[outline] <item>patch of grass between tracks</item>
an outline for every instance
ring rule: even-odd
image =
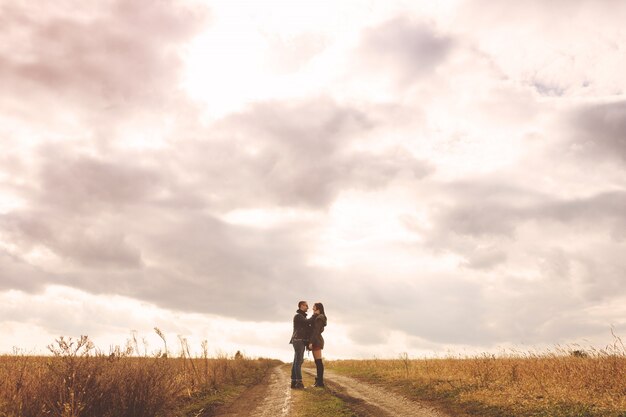
[[[311,387],[314,383],[314,377],[303,371],[303,380],[306,390],[292,390],[294,415],[305,417],[357,417],[357,414],[354,413],[343,400],[333,395],[328,389]]]

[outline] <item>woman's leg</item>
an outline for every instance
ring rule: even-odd
[[[323,387],[324,385],[323,377],[324,371],[324,367],[322,357],[322,351],[323,350],[319,349],[313,351],[313,354],[315,361],[317,373],[316,381],[315,385],[319,387]]]

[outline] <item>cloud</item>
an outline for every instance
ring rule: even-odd
[[[349,338],[360,346],[369,346],[377,344],[381,344],[388,340],[389,332],[384,326],[380,326],[374,322],[370,322],[370,325],[364,324],[353,324],[350,328]]]
[[[401,16],[387,21],[375,27],[370,28],[364,31],[359,49],[359,61],[365,66],[367,71],[375,72],[378,76],[387,77],[392,73],[396,76],[400,84],[409,84],[419,78],[429,74],[440,64],[444,61],[455,44],[451,37],[438,33],[436,29],[427,24],[418,22],[408,17]]]
[[[620,28],[626,8],[622,2],[612,0],[599,7],[597,3],[589,0],[557,1],[548,4],[538,1],[494,4],[484,0],[469,0],[461,3],[454,13],[452,32],[488,56],[505,77],[512,81],[522,83],[535,90],[537,94],[549,97],[600,97],[623,93],[623,83],[613,68],[624,65],[626,56],[618,51],[625,40]]]
[[[378,152],[354,149],[354,145],[361,136],[370,134],[383,126],[379,119],[368,116],[372,109],[341,105],[328,98],[316,99],[259,103],[218,123],[215,130],[210,135],[216,139],[199,142],[193,151],[192,159],[203,158],[193,164],[203,171],[213,193],[221,189],[224,194],[217,198],[216,204],[300,206],[315,208],[326,208],[342,190],[355,188],[362,189],[374,189],[382,187],[404,172],[419,180],[433,171],[432,166],[423,160],[418,160],[403,148],[387,149]],[[220,155],[207,165],[204,155]],[[234,166],[239,168],[234,171],[228,169]]]
[[[603,326],[619,315],[623,289],[626,196],[623,175],[624,101],[606,96],[621,92],[619,40],[614,31],[616,19],[587,1],[538,7],[538,3],[488,6],[472,1],[434,13],[430,18],[391,6],[379,15],[362,15],[344,31],[308,22],[312,32],[303,32],[297,23],[284,32],[279,25],[214,4],[220,30],[208,30],[208,10],[190,3],[141,1],[130,4],[113,1],[78,7],[70,0],[50,6],[2,5],[0,32],[0,82],[8,87],[0,99],[0,133],[4,152],[0,159],[0,287],[9,300],[14,289],[24,291],[24,299],[43,300],[54,285],[65,286],[72,300],[132,298],[130,312],[144,301],[168,312],[172,326],[181,310],[202,320],[242,319],[288,327],[297,300],[309,297],[325,302],[340,343],[385,352],[410,341],[435,348],[452,345],[490,346],[502,342],[551,342],[602,333]],[[228,100],[220,119],[204,119],[202,100],[194,102],[180,86],[191,64],[200,96],[212,94],[207,108]],[[54,330],[64,328],[23,314],[15,304],[2,313]],[[245,39],[234,42],[258,54],[252,57],[220,41],[237,37],[245,24]],[[220,59],[219,50],[232,57],[212,73],[205,58]],[[184,56],[187,44],[193,44],[194,60]],[[68,321],[67,329],[79,329],[82,321]],[[33,314],[45,316],[54,303]],[[239,17],[235,26],[223,16]],[[233,85],[244,93],[227,94]],[[102,310],[81,309],[92,316]]]
[[[175,82],[181,61],[172,47],[190,37],[204,20],[205,14],[202,10],[182,7],[174,2],[163,2],[151,1],[129,3],[121,1],[110,1],[89,7],[74,8],[73,2],[65,2],[37,9],[36,14],[23,5],[3,5],[3,32],[10,40],[18,42],[12,46],[17,53],[3,55],[2,75],[13,94],[38,94],[55,95],[66,103],[73,100],[91,105],[93,99],[101,99],[104,105],[129,100],[144,104],[158,98],[154,93],[162,93],[163,86]]]
[[[373,345],[383,343],[385,338],[393,331],[398,331],[436,343],[472,343],[480,341],[491,343],[498,338],[497,333],[485,327],[483,320],[489,308],[483,296],[480,285],[462,277],[453,274],[429,273],[398,276],[381,276],[369,271],[360,271],[358,280],[347,279],[337,286],[333,296],[336,301],[327,303],[332,306],[333,314],[348,318],[350,329],[349,337],[357,343]],[[337,277],[321,278],[328,286]]]
[[[569,144],[571,152],[582,159],[590,159],[596,164],[598,159],[613,159],[622,165],[626,160],[626,105],[626,101],[616,101],[618,102],[584,105],[573,111],[568,121],[571,128],[572,136]]]
[[[477,248],[472,252],[466,253],[467,261],[463,262],[462,265],[469,268],[489,270],[506,261],[507,257],[506,252],[498,249],[492,246],[493,247]]]
[[[134,160],[132,155],[119,154],[109,157],[97,157],[55,149],[45,145],[40,151],[41,155],[41,164],[38,170],[38,183],[40,191],[36,197],[43,204],[54,206],[64,206],[72,211],[80,211],[97,210],[103,206],[111,208],[141,203],[156,197],[167,182],[155,167],[142,167],[140,159]]]
[[[165,172],[151,163],[155,155],[144,155],[139,160],[121,152],[105,158],[58,150],[39,154],[39,170],[28,179],[35,185],[21,193],[26,206],[0,215],[0,231],[16,261],[26,266],[32,265],[49,274],[50,283],[66,284],[92,292],[130,295],[173,308],[191,311],[218,311],[236,316],[252,317],[257,314],[259,303],[267,302],[271,312],[274,307],[268,297],[283,297],[285,293],[296,297],[294,286],[288,283],[296,277],[303,281],[309,274],[304,248],[307,228],[300,229],[294,222],[292,231],[281,226],[263,230],[229,224],[209,213],[212,207],[201,200],[189,205],[188,189],[176,185],[184,181],[184,167]],[[213,185],[229,188],[229,183],[207,182],[197,189],[209,188]],[[240,307],[243,299],[248,300],[247,307]],[[211,190],[219,195],[221,188]],[[259,292],[261,286],[269,293]],[[9,282],[16,278],[8,276]]]
[[[517,229],[530,222],[566,224],[570,227],[589,228],[617,234],[626,226],[622,214],[626,208],[626,193],[622,191],[601,192],[585,197],[561,198],[539,193],[531,189],[524,189],[511,184],[509,191],[497,191],[503,184],[489,182],[493,188],[481,186],[479,183],[469,184],[462,182],[450,186],[450,191],[464,188],[464,191],[457,194],[453,203],[439,209],[436,222],[438,230],[432,235],[440,236],[452,234],[474,238],[504,237],[514,239]]]
[[[14,288],[21,277],[25,282],[16,287],[31,292],[46,284],[67,285],[97,294],[119,294],[153,302],[158,305],[180,311],[216,313],[232,317],[255,318],[259,313],[259,305],[264,305],[264,320],[274,319],[285,307],[281,306],[285,299],[296,299],[316,270],[308,266],[303,247],[307,240],[301,233],[278,229],[262,230],[231,225],[197,212],[189,212],[183,217],[175,213],[144,208],[133,213],[126,211],[124,215],[105,213],[87,217],[73,217],[71,221],[63,222],[61,215],[53,221],[44,221],[35,212],[28,220],[15,214],[2,219],[2,235],[15,245],[15,256],[3,258],[4,267],[1,279],[4,288]],[[31,256],[36,252],[46,254],[43,259]]]
[[[296,73],[308,64],[317,56],[322,53],[330,42],[322,36],[307,33],[293,36],[282,36],[279,34],[266,34],[265,37],[268,44],[268,48],[266,60],[274,72],[279,74],[292,73]]]
[[[141,255],[139,250],[127,241],[123,215],[129,207],[144,203],[155,197],[160,190],[158,183],[163,180],[157,172],[142,168],[131,161],[112,159],[110,160],[43,145],[38,156],[31,159],[38,162],[35,169],[24,169],[21,176],[30,186],[17,188],[16,193],[26,206],[0,215],[0,228],[10,240],[19,247],[18,252],[26,253],[35,250],[44,249],[57,257],[82,266],[101,268],[137,268],[141,266]]]
[[[441,305],[429,306],[428,311],[436,312],[431,321],[433,327],[402,327],[407,333],[443,343],[460,343],[473,339],[461,325],[456,329],[457,340],[444,330],[438,335],[434,323],[445,329],[452,329],[455,308],[459,308],[472,317],[472,323],[466,323],[479,334],[478,339],[494,344],[509,341],[537,344],[547,340],[568,340],[606,333],[610,322],[607,316],[590,318],[580,314],[581,309],[592,309],[596,306],[616,303],[623,295],[623,259],[626,203],[626,195],[623,190],[608,191],[604,184],[591,183],[593,188],[583,187],[584,195],[574,195],[568,190],[560,190],[564,194],[548,193],[544,183],[527,181],[522,164],[515,170],[510,169],[506,174],[499,172],[468,180],[432,185],[433,178],[426,181],[429,192],[420,193],[421,211],[419,215],[403,217],[403,224],[419,238],[413,245],[414,256],[419,257],[422,251],[429,251],[435,256],[449,256],[456,266],[448,279],[451,288],[429,288],[430,280],[436,280],[437,273],[425,272],[428,282],[407,293],[430,293]],[[451,304],[446,304],[445,295],[454,294],[457,286],[472,297],[461,296]],[[399,318],[384,321],[398,326]],[[477,305],[467,304],[470,298],[479,301]],[[550,168],[541,161],[542,170]],[[557,137],[553,144],[561,144]],[[410,307],[415,314],[418,307]],[[421,303],[417,297],[413,303]]]
[[[190,212],[184,217],[164,222],[160,228],[152,231],[146,230],[143,237],[145,250],[160,277],[147,270],[142,273],[146,282],[152,282],[152,287],[145,290],[140,282],[133,290],[133,296],[147,299],[172,308],[194,311],[217,312],[231,317],[254,318],[260,314],[259,306],[263,306],[262,313],[264,321],[277,318],[279,312],[290,311],[284,304],[284,300],[295,299],[315,273],[315,268],[309,267],[306,259],[307,229],[297,225],[259,230],[249,227],[228,224],[206,215]]]
[[[56,274],[54,283],[68,285],[98,294],[119,294],[149,301],[172,309],[213,313],[248,319],[256,318],[259,304],[266,304],[265,319],[275,319],[285,312],[284,299],[297,299],[319,270],[310,264],[310,253],[320,221],[293,220],[266,227],[242,226],[226,222],[221,217],[231,211],[248,207],[253,209],[296,208],[324,212],[342,191],[355,189],[375,192],[401,176],[417,182],[432,172],[430,164],[416,159],[409,151],[400,147],[374,151],[355,149],[353,145],[359,136],[379,128],[379,119],[369,119],[365,110],[339,104],[329,99],[259,103],[208,128],[195,127],[194,138],[176,139],[166,148],[143,151],[121,148],[97,152],[79,147],[43,145],[30,151],[30,164],[22,174],[30,186],[18,190],[24,206],[1,215],[0,231],[14,245],[13,254],[24,262]],[[33,257],[41,251],[46,257]]]
[[[48,282],[53,279],[48,273],[33,266],[17,257],[12,255],[1,249],[0,252],[0,289],[5,290],[17,289],[31,292],[39,290]],[[4,236],[0,233],[0,237]]]
[[[179,75],[183,67],[179,48],[196,33],[207,18],[207,10],[200,7],[173,1],[159,1],[148,0],[136,2],[109,1],[88,5],[73,1],[65,1],[37,7],[14,3],[2,5],[2,21],[0,35],[6,47],[0,49],[0,82],[5,86],[0,103],[9,128],[25,124],[32,129],[38,127],[48,130],[46,136],[66,135],[88,137],[100,134],[107,140],[118,124],[127,123],[132,116],[136,118],[153,110],[169,107],[169,103],[181,102],[182,96],[177,87]]]
[[[1,216],[0,222],[3,235],[19,247],[19,251],[23,253],[43,250],[65,261],[74,262],[83,266],[98,268],[138,268],[141,264],[141,256],[138,250],[127,242],[122,232],[111,230],[109,226],[104,226],[97,221],[90,222],[83,218],[74,218],[73,222],[64,221],[60,213],[41,211],[28,211]]]

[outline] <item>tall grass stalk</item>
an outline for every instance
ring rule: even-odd
[[[455,410],[472,409],[475,415],[548,416],[626,416],[626,350],[621,340],[615,336],[615,342],[603,349],[558,346],[543,352],[524,352],[516,351],[504,352],[498,355],[485,354],[468,357],[452,356],[436,359],[431,358],[411,359],[405,354],[394,360],[344,360],[327,362],[328,368],[381,384],[395,387],[404,393],[417,399],[430,400],[446,405]]]
[[[236,384],[252,384],[258,382],[277,361],[262,359],[255,360],[246,358],[235,360],[225,355],[210,359],[204,344],[202,357],[192,357],[187,340],[181,337],[181,356],[176,358],[169,357],[167,348],[150,356],[146,354],[140,356],[136,334],[124,348],[113,346],[107,354],[97,349],[86,335],[75,339],[61,337],[48,347],[52,356],[30,356],[16,351],[11,355],[0,356],[0,417],[35,417],[48,416],[71,417],[128,417],[173,416],[180,407],[197,397],[214,393],[222,388]],[[160,335],[167,347],[164,334],[159,331]]]

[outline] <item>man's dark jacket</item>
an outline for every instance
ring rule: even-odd
[[[293,343],[294,340],[302,340],[308,342],[310,334],[310,330],[311,320],[306,318],[306,313],[299,309],[298,309],[293,319],[293,331],[291,339],[289,343]]]

